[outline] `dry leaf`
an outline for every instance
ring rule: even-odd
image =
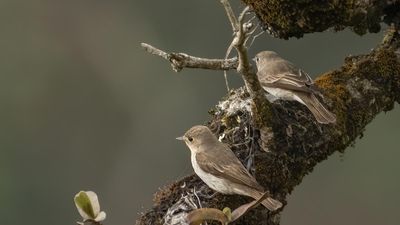
[[[228,224],[229,221],[226,215],[220,210],[213,208],[200,208],[202,209],[198,209],[194,210],[188,214],[186,219],[187,219],[188,224],[193,225],[199,225],[203,222],[209,220],[219,221],[220,223],[224,225]]]

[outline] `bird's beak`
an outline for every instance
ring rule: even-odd
[[[182,137],[178,137],[175,139],[182,141],[186,140],[184,138],[184,136],[180,136]]]
[[[256,61],[256,57],[253,57],[252,60],[253,61],[255,62]]]

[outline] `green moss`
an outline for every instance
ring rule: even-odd
[[[305,33],[320,32],[330,28],[334,28],[334,30],[341,30],[347,27],[351,27],[355,33],[362,35],[368,32],[376,33],[380,31],[380,23],[384,15],[387,18],[385,22],[390,23],[393,19],[390,9],[395,7],[384,1],[375,0],[371,1],[343,0],[329,0],[325,1],[315,0],[241,0],[246,4],[251,6],[265,26],[273,34],[278,37],[286,39],[290,37],[302,37]]]
[[[272,117],[273,119],[274,117],[273,112],[271,107],[270,104],[263,104],[257,108],[256,109],[254,104],[252,108],[253,112],[259,112],[261,113],[257,113],[255,119],[254,117],[255,124],[258,124],[260,128],[261,127],[269,127],[273,125]]]

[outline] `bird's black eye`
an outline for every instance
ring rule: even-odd
[[[256,58],[256,62],[259,62],[259,58],[257,56]]]
[[[193,141],[193,138],[191,137],[186,138],[191,142]]]

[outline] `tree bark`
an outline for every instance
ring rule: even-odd
[[[269,31],[273,35],[277,37],[287,39],[291,37],[302,37],[305,33],[321,32],[331,28],[337,31],[342,30],[348,26],[356,33],[360,35],[364,34],[368,32],[375,33],[380,31],[382,22],[390,24],[399,20],[400,0],[394,0],[326,0],[322,1],[318,0],[241,0],[247,5],[251,6],[260,20],[265,30]]]

